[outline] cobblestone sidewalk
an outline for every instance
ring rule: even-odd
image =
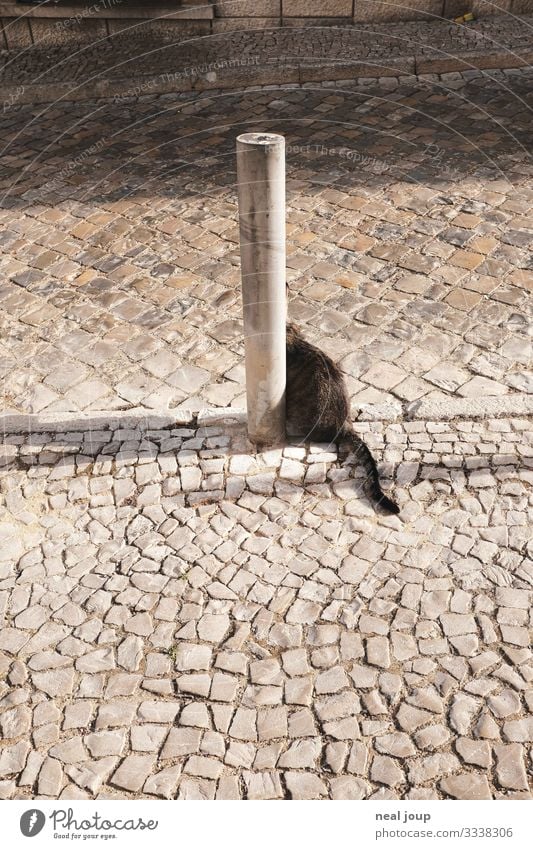
[[[12,108],[0,119],[5,147],[0,243],[0,375],[5,410],[34,413],[124,409],[139,405],[158,410],[244,405],[243,361],[234,151],[236,134],[257,128],[285,133],[287,143],[288,193],[288,270],[292,313],[307,334],[342,364],[354,406],[385,401],[471,397],[529,391],[531,258],[531,76],[529,72],[392,81],[390,87],[287,88],[211,96],[168,96],[111,104],[107,102]]]
[[[4,412],[34,414],[23,432],[5,433],[0,453],[0,669],[0,792],[6,798],[136,798],[526,798],[532,772],[531,559],[531,426],[525,418],[356,424],[380,462],[382,478],[402,508],[400,518],[377,515],[362,495],[358,470],[328,447],[294,445],[253,456],[238,418],[244,386],[234,155],[235,135],[249,129],[285,133],[288,158],[288,272],[292,314],[306,334],[341,363],[354,405],[500,397],[502,405],[530,390],[531,191],[531,72],[395,78],[381,85],[284,87],[242,92],[7,108],[1,120],[5,170],[0,205],[0,370]],[[108,427],[101,413],[143,407],[147,420]],[[208,406],[234,408],[235,423],[192,413]],[[65,425],[43,430],[44,414],[65,418]],[[182,424],[157,424],[169,408]],[[79,413],[80,425],[73,431],[67,414]]]
[[[2,797],[258,799],[529,798],[533,734],[533,675],[529,638],[533,568],[530,536],[532,465],[531,429],[526,419],[356,425],[380,460],[382,475],[392,479],[401,517],[379,517],[361,495],[348,458],[341,464],[329,445],[295,445],[253,456],[239,425],[205,416],[196,424],[154,429],[150,421],[124,429],[6,435],[0,484],[0,601],[4,617],[0,637],[1,697],[0,790]]]
[[[159,39],[149,35],[142,23],[124,22],[123,32],[110,35],[95,30],[93,43],[80,33],[80,44],[54,43],[45,38],[11,51],[0,51],[0,92],[3,99],[11,95],[25,102],[86,99],[100,95],[110,96],[127,94],[137,88],[151,94],[173,91],[201,90],[216,87],[236,88],[249,84],[263,84],[360,77],[378,77],[463,71],[473,68],[529,68],[533,57],[533,16],[499,15],[482,16],[471,24],[458,25],[447,19],[388,23],[356,23],[352,25],[333,19],[316,20],[314,26],[302,26],[302,19],[293,20],[291,25],[278,27],[274,20],[254,19],[252,29],[235,29],[233,21],[227,21],[228,30],[209,35],[204,31],[184,32],[180,40],[169,34],[165,37],[163,21]]]

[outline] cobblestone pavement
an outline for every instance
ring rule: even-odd
[[[57,415],[82,411],[79,429],[5,436],[0,453],[0,601],[5,607],[0,640],[0,790],[3,797],[342,798],[523,798],[532,769],[532,675],[528,633],[533,575],[527,513],[532,479],[530,425],[522,418],[358,424],[402,510],[399,518],[377,515],[350,478],[350,465],[327,446],[291,446],[253,456],[240,425],[200,414],[198,421],[158,428],[156,423],[109,430],[95,412],[137,408],[179,411],[243,405],[243,358],[233,140],[239,132],[265,128],[286,134],[288,149],[288,271],[292,314],[310,337],[341,362],[354,404],[514,395],[530,389],[528,328],[531,281],[531,77],[530,71],[396,80],[379,85],[264,89],[257,91],[8,108],[2,117],[5,171],[0,209],[0,373],[5,411]]]
[[[448,19],[402,22],[339,24],[339,20],[323,18],[308,27],[302,18],[287,21],[280,29],[273,19],[252,19],[252,31],[235,28],[235,21],[227,20],[228,32],[220,31],[211,35],[196,23],[177,40],[174,31],[164,32],[164,23],[157,39],[147,33],[143,22],[125,21],[121,32],[109,36],[101,31],[94,31],[93,41],[87,43],[88,33],[80,33],[80,44],[61,44],[62,34],[59,29],[57,43],[53,43],[53,33],[16,51],[1,51],[0,85],[26,86],[69,82],[73,91],[88,82],[98,83],[110,79],[131,80],[170,73],[176,77],[176,82],[192,85],[208,80],[205,64],[219,62],[218,76],[224,78],[228,71],[238,71],[238,66],[231,62],[246,57],[253,60],[246,70],[241,68],[243,83],[247,73],[275,71],[282,68],[286,79],[289,72],[313,70],[320,74],[323,68],[343,65],[357,73],[359,65],[368,67],[370,76],[385,76],[395,69],[405,73],[426,72],[461,56],[464,65],[454,66],[453,70],[469,67],[471,61],[490,55],[501,59],[494,67],[514,67],[519,56],[527,65],[533,50],[533,16],[502,15],[481,17],[471,24],[459,26]]]
[[[400,518],[376,515],[351,478],[350,456],[341,464],[329,445],[294,445],[253,456],[240,424],[205,416],[197,423],[152,430],[149,421],[129,429],[5,436],[0,483],[0,605],[4,615],[0,638],[0,793],[5,798],[279,798],[395,798],[528,798],[528,776],[532,775],[533,672],[528,631],[533,580],[532,547],[528,525],[533,477],[530,425],[522,419],[443,422],[360,423],[356,426],[374,450],[402,508]]]
[[[2,137],[5,143],[0,243],[0,369],[5,409],[32,413],[125,408],[141,405],[154,409],[244,405],[234,146],[238,132],[265,129],[285,133],[288,145],[288,274],[293,318],[342,365],[354,404],[523,392],[531,388],[528,295],[531,290],[531,131],[532,75],[530,71],[396,80],[388,86],[287,88],[205,96],[189,95],[39,107],[14,106],[2,116]]]

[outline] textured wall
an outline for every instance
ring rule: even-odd
[[[256,26],[292,26],[296,18],[300,24],[327,23],[328,19],[335,19],[335,23],[345,22],[400,21],[421,19],[450,18],[471,11],[480,16],[510,13],[517,14],[533,14],[533,0],[218,0],[215,4],[215,29],[223,18],[227,29],[230,20],[234,27],[249,27],[251,18],[256,20]]]
[[[99,4],[88,1],[86,6],[69,7],[68,5],[48,7],[17,6],[0,0],[1,27],[0,32],[0,49],[18,50],[34,45],[50,46],[74,44],[85,44],[128,29],[135,37],[175,42],[193,35],[204,35],[241,29],[264,29],[281,27],[320,26],[408,20],[450,18],[471,10],[479,17],[498,14],[533,14],[533,0],[218,0],[210,5],[202,0],[186,0],[183,6],[168,0],[147,4],[146,8],[157,20],[132,18],[132,8],[123,0],[104,0],[112,11],[106,13],[105,9],[94,10]],[[182,9],[183,18],[169,18],[169,8]],[[20,13],[20,17],[8,17],[5,12]],[[64,19],[52,16],[64,13]]]

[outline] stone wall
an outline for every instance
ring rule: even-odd
[[[215,12],[214,5],[204,0],[156,0],[152,2],[121,0],[67,0],[58,4],[33,6],[17,4],[14,0],[0,0],[0,49],[17,50],[32,46],[55,47],[63,45],[92,43],[122,33],[130,40],[142,39],[178,42],[191,36],[211,34]]]
[[[533,14],[533,0],[217,0],[211,3],[200,0],[156,0],[152,3],[126,0],[66,0],[62,3],[35,7],[0,1],[0,49],[17,50],[39,45],[43,47],[91,43],[127,31],[128,38],[175,42],[192,36],[246,29],[264,29],[284,27],[356,25],[360,23],[449,18],[471,11],[480,18],[496,14]]]
[[[235,27],[266,26],[337,25],[344,23],[400,21],[447,18],[452,18],[470,11],[479,16],[510,13],[524,14],[533,12],[533,0],[253,0],[219,0],[215,4],[215,26]]]

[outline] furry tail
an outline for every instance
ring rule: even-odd
[[[392,514],[397,514],[401,511],[398,505],[385,495],[381,488],[376,463],[367,445],[350,429],[345,429],[341,435],[341,439],[348,440],[356,457],[363,467],[366,473],[370,492],[372,499],[382,508],[386,511]]]

